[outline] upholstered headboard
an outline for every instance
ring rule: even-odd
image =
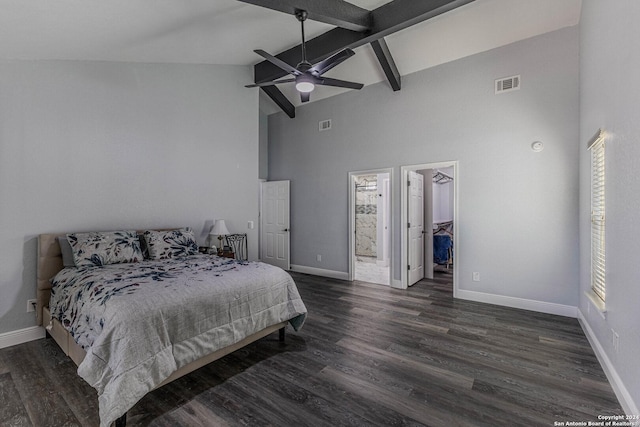
[[[56,275],[63,267],[61,250],[57,238],[58,237],[67,233],[59,233],[57,234],[41,234],[38,238],[37,278],[37,306],[36,313],[38,326],[43,324],[43,308],[48,306],[51,293],[51,286],[50,279]]]

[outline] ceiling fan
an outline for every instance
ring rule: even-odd
[[[293,76],[293,78],[284,79],[247,85],[248,88],[270,86],[285,83],[295,82],[296,88],[300,93],[301,98],[301,102],[308,102],[310,98],[310,92],[313,91],[316,85],[321,85],[339,87],[353,89],[360,89],[365,85],[357,83],[325,77],[321,76],[326,72],[338,65],[355,54],[353,50],[347,48],[313,65],[307,61],[306,54],[304,27],[304,23],[308,15],[306,11],[302,10],[296,10],[295,15],[301,24],[302,40],[302,60],[295,68],[276,57],[260,49],[253,51],[265,59]]]

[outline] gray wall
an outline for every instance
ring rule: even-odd
[[[264,180],[268,180],[268,115],[260,111],[259,114],[259,170],[258,175],[259,179]]]
[[[291,179],[291,264],[342,272],[348,272],[348,171],[394,167],[394,209],[393,277],[400,280],[400,166],[452,160],[459,160],[459,284],[461,289],[574,306],[578,305],[578,141],[579,137],[578,28],[572,27],[526,40],[403,77],[403,90],[394,93],[384,82],[297,108],[297,117],[292,120],[280,112],[269,117],[269,180]],[[516,74],[522,75],[522,90],[494,96],[494,79]],[[332,130],[318,133],[318,121],[332,118]],[[535,154],[529,147],[536,139],[545,142],[545,150]],[[473,271],[481,272],[481,282],[471,282]],[[316,254],[322,254],[322,262],[316,262]]]
[[[226,66],[197,66],[90,62],[0,62],[0,307],[0,333],[36,325],[33,313],[26,314],[26,300],[35,296],[36,237],[40,233],[80,230],[183,226],[193,227],[200,242],[204,244],[211,222],[216,218],[224,218],[231,232],[249,232],[250,255],[257,258],[257,230],[246,230],[247,220],[258,221],[258,94],[242,87],[251,77],[251,68]]]
[[[640,39],[640,3],[634,0],[618,0],[614,2],[584,1],[582,7],[580,77],[581,82],[580,187],[580,231],[581,239],[580,312],[606,358],[604,365],[618,374],[619,396],[626,396],[628,414],[638,414],[640,403],[640,371],[637,366],[640,352],[640,311],[638,307],[640,300],[640,223],[639,219],[640,205],[640,143],[640,83],[636,77],[640,66],[638,43]],[[606,275],[607,295],[606,300],[607,316],[604,320],[583,294],[590,288],[590,156],[586,148],[587,142],[601,126],[606,132]],[[619,351],[615,351],[612,344],[612,329],[619,334]]]

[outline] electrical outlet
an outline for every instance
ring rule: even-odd
[[[619,335],[616,331],[612,329],[612,342],[614,350],[617,353],[619,350]]]
[[[35,299],[30,299],[28,300],[27,301],[27,312],[34,312],[36,307],[37,300]]]
[[[478,272],[473,272],[472,275],[472,280],[475,282],[479,282],[480,280],[480,273]]]
[[[316,259],[319,263],[320,262],[322,261],[322,257],[321,254],[317,254]]]

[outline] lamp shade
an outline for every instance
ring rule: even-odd
[[[313,78],[305,73],[300,75],[295,78],[296,84],[295,86],[298,91],[304,93],[308,93],[313,91],[315,87]]]
[[[219,220],[216,220],[210,234],[218,235],[218,236],[231,234],[230,233],[226,226],[225,221],[226,220],[221,219],[217,219]]]
[[[297,91],[304,93],[308,93],[313,91],[315,87],[313,83],[309,82],[299,82],[295,84]]]

